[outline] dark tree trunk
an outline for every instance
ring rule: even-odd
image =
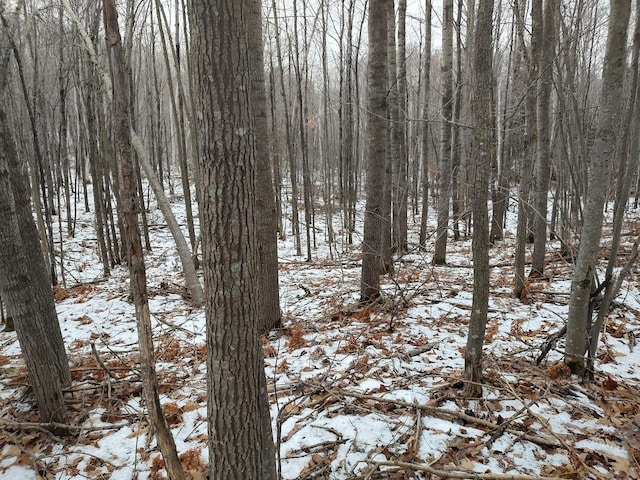
[[[0,294],[6,304],[8,315],[12,317],[38,407],[41,421],[65,424],[67,419],[63,388],[71,385],[71,375],[53,298],[53,294],[39,238],[33,217],[26,169],[20,164],[4,107],[0,107],[0,224],[4,226],[0,230]],[[0,67],[0,91],[4,90],[6,83],[7,56],[5,48],[0,48],[2,56]],[[57,434],[67,433],[64,428],[54,426],[50,429]]]
[[[482,395],[482,352],[486,327],[489,295],[489,229],[488,206],[489,172],[495,153],[495,147],[492,96],[493,78],[492,61],[493,57],[492,48],[493,0],[480,0],[476,26],[473,59],[474,75],[472,104],[474,165],[473,238],[472,242],[473,258],[473,296],[468,338],[465,353],[465,378],[464,395],[468,397],[478,397]]]
[[[375,301],[379,295],[380,275],[382,265],[383,203],[382,193],[384,183],[388,133],[387,108],[387,88],[388,84],[387,63],[387,2],[383,0],[370,0],[368,14],[369,40],[368,102],[369,122],[368,136],[369,148],[369,158],[367,168],[366,203],[364,226],[363,253],[361,283],[361,301],[366,302]]]
[[[198,154],[201,184],[200,211],[202,222],[203,258],[206,292],[208,409],[210,480],[242,479],[251,480],[272,480],[276,478],[275,457],[267,399],[266,382],[260,337],[260,318],[258,312],[258,258],[255,198],[256,179],[255,132],[251,71],[253,63],[249,49],[256,47],[248,32],[256,13],[254,0],[230,0],[218,2],[218,9],[213,9],[207,0],[191,0],[189,9],[192,41],[192,66],[195,78],[196,118],[200,119],[201,144]]]
[[[257,234],[260,239],[258,243],[259,288],[260,294],[258,306],[261,328],[267,330],[280,326],[281,316],[279,296],[277,228],[276,206],[271,172],[270,143],[264,71],[262,25],[261,2],[257,0],[251,0],[251,13],[248,19],[249,27],[249,50],[252,73],[251,82],[251,96],[254,127],[256,166],[256,220]]]

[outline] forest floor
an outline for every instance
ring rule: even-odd
[[[263,341],[279,472],[283,479],[423,479],[432,478],[509,479],[557,478],[572,479],[640,479],[640,358],[635,338],[640,337],[640,271],[635,269],[614,303],[601,338],[595,381],[589,384],[569,375],[562,363],[563,339],[559,339],[539,365],[535,364],[546,339],[563,327],[567,314],[572,264],[560,256],[558,243],[549,242],[545,278],[531,279],[523,302],[512,296],[514,228],[491,251],[491,297],[485,349],[483,398],[469,400],[461,398],[463,359],[472,295],[471,239],[449,242],[448,266],[430,266],[431,249],[415,250],[397,259],[394,274],[384,278],[384,303],[363,308],[358,305],[360,265],[359,235],[352,248],[341,242],[330,252],[319,227],[312,263],[297,255],[291,238],[280,242],[280,281],[284,326]],[[15,332],[0,332],[0,479],[166,479],[160,455],[149,429],[141,394],[134,309],[129,297],[126,268],[115,268],[108,279],[102,279],[91,215],[78,212],[76,237],[63,240],[66,287],[56,289],[57,309],[70,360],[74,383],[68,399],[71,422],[79,427],[75,436],[56,439],[40,427]],[[205,313],[189,304],[173,242],[158,210],[149,213],[152,249],[146,256],[157,365],[163,408],[172,429],[184,468],[192,480],[205,479],[207,459]],[[640,223],[627,222],[619,262],[623,266],[640,231]],[[602,244],[603,266],[607,252],[606,238]]]

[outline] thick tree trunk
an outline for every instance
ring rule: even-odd
[[[614,207],[613,228],[610,252],[605,277],[606,286],[598,312],[596,320],[591,327],[589,338],[588,367],[592,375],[599,339],[600,331],[603,326],[613,300],[618,293],[616,286],[624,280],[624,272],[630,270],[625,266],[616,276],[613,271],[617,265],[620,242],[625,213],[633,178],[638,166],[640,141],[638,137],[640,133],[640,119],[639,78],[640,72],[638,71],[640,52],[640,22],[636,22],[633,39],[632,60],[630,67],[631,75],[629,103],[626,107],[625,118],[621,128],[621,139],[616,150],[617,164],[620,165]],[[636,5],[636,18],[640,18],[640,1]]]
[[[0,104],[0,225],[4,226],[0,230],[0,295],[6,304],[8,316],[12,317],[38,407],[41,422],[66,423],[66,407],[62,389],[71,385],[71,374],[55,307],[44,255],[33,216],[26,165],[20,163],[4,106]],[[4,92],[7,82],[8,46],[4,44],[7,38],[0,38],[0,91]],[[3,15],[4,35],[11,35],[12,29]],[[52,426],[53,433],[66,434],[66,429]]]
[[[585,352],[588,346],[591,317],[590,301],[595,282],[599,246],[602,232],[603,212],[608,183],[602,180],[610,175],[610,161],[614,156],[622,115],[622,106],[627,36],[630,13],[630,0],[612,0],[606,51],[603,72],[603,79],[598,126],[589,164],[587,189],[584,214],[584,222],[580,237],[580,246],[572,279],[567,328],[565,363],[575,374],[585,374]]]
[[[240,479],[253,480],[271,480],[276,478],[275,457],[267,400],[266,383],[260,338],[260,321],[257,308],[258,294],[258,255],[256,231],[255,186],[256,162],[253,133],[257,127],[252,112],[252,74],[254,64],[248,49],[254,46],[248,33],[255,10],[254,0],[231,0],[218,2],[218,8],[214,10],[206,0],[191,0],[189,9],[192,41],[192,64],[195,80],[196,117],[200,119],[201,142],[198,156],[202,181],[200,213],[202,219],[203,263],[206,291],[208,408],[210,480]]]
[[[65,349],[58,321],[52,292],[36,227],[33,219],[28,187],[23,166],[20,166],[4,109],[0,109],[0,224],[4,226],[0,231],[0,292],[7,306],[8,315],[12,317],[38,406],[41,422],[66,423],[66,409],[62,389],[72,383]],[[58,434],[68,433],[62,428],[55,427],[51,430]]]
[[[387,117],[387,88],[388,84],[387,63],[387,8],[385,0],[371,0],[369,4],[368,21],[369,39],[368,100],[369,126],[368,132],[369,158],[367,167],[366,204],[364,224],[363,253],[361,281],[361,302],[374,302],[380,295],[380,275],[382,263],[382,238],[383,224],[382,215],[383,201],[382,196],[385,173],[385,166],[387,155],[388,124]]]

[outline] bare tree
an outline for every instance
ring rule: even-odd
[[[435,249],[432,261],[435,264],[446,264],[446,256],[451,190],[451,144],[453,100],[453,0],[443,0],[443,23],[441,68],[442,74],[442,127],[440,151],[439,186],[437,208],[437,223]]]
[[[432,13],[432,4],[431,0],[426,0],[425,7],[424,60],[423,72],[424,78],[424,93],[422,109],[421,152],[422,183],[421,214],[421,219],[419,239],[419,243],[423,248],[426,244],[428,212],[429,188],[429,153],[431,138],[430,133],[429,114],[431,83],[431,61],[432,27],[431,23]]]
[[[533,223],[534,245],[531,274],[542,274],[544,270],[547,230],[547,205],[551,171],[551,157],[550,134],[551,128],[550,105],[552,82],[552,73],[555,60],[555,47],[558,29],[557,25],[560,8],[560,2],[553,0],[546,0],[544,6],[543,31],[539,53],[539,75],[537,93],[537,151],[534,176],[534,216]]]
[[[525,107],[524,142],[520,168],[520,181],[518,197],[518,208],[516,242],[514,258],[514,293],[515,297],[521,297],[526,288],[525,269],[525,260],[526,246],[528,235],[529,201],[532,179],[533,165],[535,161],[535,150],[537,134],[536,89],[532,87],[536,83],[539,72],[539,53],[541,37],[543,32],[541,18],[542,2],[532,2],[531,7],[532,27],[530,45],[528,49],[525,38],[525,20],[526,16],[525,7],[521,1],[517,0],[514,4],[514,9],[520,54],[524,57],[525,64],[528,68],[526,82],[529,86],[525,94]]]
[[[189,4],[192,46],[192,65],[195,81],[196,117],[200,119],[201,142],[198,155],[201,177],[200,213],[202,221],[203,263],[206,290],[207,350],[207,374],[210,480],[240,478],[251,480],[268,480],[276,478],[274,445],[271,436],[271,426],[261,345],[257,287],[258,275],[255,193],[256,184],[255,129],[261,125],[256,124],[252,112],[252,79],[253,63],[249,49],[257,47],[248,34],[256,14],[253,0],[221,0],[214,9],[207,0],[192,0]]]
[[[591,324],[592,306],[592,295],[596,285],[598,250],[602,233],[603,211],[608,185],[603,179],[608,177],[610,170],[610,159],[614,157],[622,117],[624,92],[623,88],[626,56],[627,35],[631,6],[631,0],[612,0],[605,57],[603,71],[599,118],[596,134],[589,161],[588,180],[584,212],[584,223],[581,230],[579,251],[572,279],[567,328],[565,363],[574,374],[585,374],[585,353],[588,347]]]
[[[151,420],[156,432],[157,442],[165,462],[166,469],[171,479],[180,480],[185,478],[170,429],[162,411],[159,396],[151,328],[151,322],[147,292],[146,272],[138,219],[139,207],[137,186],[133,164],[130,129],[127,67],[118,24],[118,18],[114,0],[104,0],[104,14],[105,32],[113,70],[113,124],[116,157],[118,166],[119,190],[118,214],[123,226],[123,245],[126,252],[129,269],[131,291],[135,307],[141,362],[143,388]]]
[[[279,299],[278,258],[276,209],[271,171],[270,144],[264,71],[262,24],[261,4],[259,0],[251,0],[251,14],[248,19],[249,29],[251,72],[252,111],[254,116],[254,126],[256,165],[256,212],[257,232],[260,240],[258,244],[259,280],[260,299],[259,310],[262,328],[267,330],[280,326],[281,314]]]
[[[0,223],[3,227],[0,231],[0,294],[6,304],[8,316],[12,317],[38,407],[41,422],[65,424],[67,419],[63,388],[71,386],[71,377],[67,357],[54,303],[50,280],[36,227],[33,219],[26,165],[21,165],[3,102],[0,102]],[[12,33],[11,25],[0,6],[0,13],[4,31],[0,39],[0,94],[4,96],[7,83],[9,55],[9,37]],[[51,430],[58,434],[68,433],[62,425],[52,425]]]
[[[376,301],[380,294],[380,274],[382,266],[383,201],[382,197],[387,153],[388,124],[387,115],[387,88],[388,84],[387,61],[387,2],[383,0],[370,0],[368,16],[369,40],[368,95],[369,126],[368,131],[369,159],[367,169],[366,204],[364,224],[363,253],[361,283],[361,301],[366,302]]]
[[[472,248],[473,252],[473,296],[468,338],[465,353],[465,379],[464,394],[468,397],[477,397],[482,395],[482,350],[486,328],[489,294],[489,233],[488,198],[490,167],[495,157],[494,121],[492,101],[493,77],[492,60],[493,0],[480,0],[478,6],[477,24],[475,29],[473,61],[474,73],[472,108],[473,126],[474,173],[473,230]]]

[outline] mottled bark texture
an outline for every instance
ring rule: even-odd
[[[256,5],[250,0],[233,0],[210,2],[202,0],[192,0],[189,5],[192,42],[192,63],[195,78],[196,116],[201,140],[198,155],[201,177],[201,217],[205,284],[207,335],[207,374],[210,480],[242,479],[251,480],[276,479],[275,458],[267,400],[266,383],[260,338],[260,318],[258,312],[258,254],[256,232],[256,174],[255,125],[252,113],[252,63],[250,50],[256,46],[247,30]]]

